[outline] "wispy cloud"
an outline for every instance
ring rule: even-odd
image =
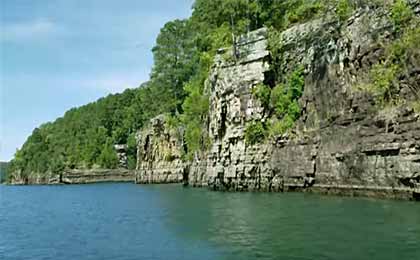
[[[34,20],[16,23],[2,24],[0,27],[1,34],[0,35],[0,40],[11,41],[28,40],[35,39],[47,36],[52,34],[58,32],[58,27],[55,23],[48,19],[44,18],[39,18]]]

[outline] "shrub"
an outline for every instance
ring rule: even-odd
[[[269,109],[270,102],[271,88],[263,84],[259,84],[253,89],[253,93],[256,98],[260,100],[261,104],[265,109]]]
[[[296,99],[289,105],[287,115],[294,121],[298,119],[301,113],[301,109]]]
[[[303,67],[299,67],[291,73],[287,80],[286,85],[280,84],[273,88],[271,95],[270,103],[277,117],[280,118],[289,113],[290,111],[293,115],[300,114],[300,109],[298,105],[297,100],[302,96],[305,82],[304,81],[304,72]],[[293,116],[296,120],[298,117]]]
[[[304,76],[304,70],[302,66],[300,66],[295,70],[288,76],[285,84],[280,84],[273,88],[270,98],[270,105],[274,112],[274,114],[279,121],[276,121],[270,128],[270,135],[273,136],[283,134],[289,129],[293,127],[295,121],[299,118],[301,113],[301,109],[298,103],[298,99],[302,96],[304,88],[305,81]]]
[[[338,0],[337,6],[336,9],[336,13],[340,21],[344,21],[348,19],[353,11],[354,7],[350,1],[351,0]]]
[[[373,66],[373,67],[370,73],[370,76],[372,80],[372,84],[369,87],[370,91],[378,94],[378,99],[379,103],[383,105],[387,103],[393,102],[397,101],[395,95],[397,91],[398,84],[395,82],[399,71],[399,66],[394,64],[388,66],[383,63],[381,63]]]
[[[402,65],[406,63],[409,58],[414,56],[414,53],[418,51],[418,47],[420,44],[420,28],[417,28],[406,30],[402,36],[402,37],[386,47],[386,57],[387,63],[398,63]]]
[[[287,92],[284,86],[285,85],[280,84],[275,87],[274,87],[272,91],[270,100],[270,104],[273,109],[276,116],[280,118],[281,117],[287,112],[287,109],[291,101],[291,98]]]
[[[414,19],[409,28],[405,28],[400,37],[385,47],[385,54],[382,61],[371,68],[369,75],[369,80],[368,84],[357,86],[362,90],[370,92],[377,95],[377,103],[382,106],[391,105],[397,105],[400,100],[399,97],[399,79],[404,73],[408,71],[407,65],[412,64],[416,64],[418,55],[418,47],[420,44],[420,28],[417,27],[418,20]],[[409,86],[414,95],[419,96],[420,90],[415,86]],[[400,6],[395,9],[404,9],[401,7],[405,4],[398,0],[393,6]]]
[[[287,19],[287,24],[302,22],[309,20],[313,18],[323,11],[325,7],[323,3],[320,1],[310,1],[305,0],[301,4],[296,7],[298,8],[291,8],[288,10],[286,15]]]
[[[258,121],[253,121],[246,126],[245,133],[245,137],[246,143],[251,145],[264,141],[267,135],[267,132],[262,122]]]
[[[394,25],[397,30],[401,29],[411,20],[413,16],[413,12],[411,8],[407,4],[406,0],[396,0],[392,6],[391,7],[391,18]]]
[[[288,115],[287,115],[280,120],[278,120],[271,124],[269,128],[269,132],[271,137],[279,136],[284,134],[290,129],[294,126],[295,122],[295,119],[294,119]]]
[[[168,129],[177,129],[180,125],[181,123],[178,117],[177,116],[169,115],[169,114],[165,116],[165,127]]]
[[[295,100],[301,97],[303,93],[304,84],[305,84],[304,74],[304,70],[303,66],[300,66],[292,72],[288,79],[288,86],[289,90],[291,93],[291,97],[294,101]]]
[[[271,59],[271,65],[270,69],[274,75],[274,80],[280,80],[280,79],[282,75],[282,71],[281,71],[283,59],[283,44],[281,40],[281,32],[273,28],[269,28],[268,33],[268,38],[267,42],[268,44],[268,49],[270,53]]]
[[[209,107],[209,96],[204,91],[204,85],[208,75],[212,58],[208,55],[202,55],[200,61],[200,69],[199,73],[191,79],[188,83],[184,85],[184,89],[188,96],[186,97],[182,106],[184,113],[179,117],[185,128],[184,136],[187,149],[187,153],[182,157],[185,159],[192,160],[194,155],[197,151],[206,149],[207,132],[203,131],[205,125]]]
[[[202,135],[202,127],[200,123],[200,122],[195,121],[191,121],[186,125],[185,134],[185,141],[187,145],[189,158],[192,159],[193,155],[196,151],[200,150],[201,144],[200,146]]]

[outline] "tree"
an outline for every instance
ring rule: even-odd
[[[175,20],[166,24],[161,30],[156,42],[156,46],[152,49],[154,57],[154,65],[151,77],[151,83],[158,94],[158,98],[169,108],[166,109],[174,111],[180,110],[182,102],[185,97],[185,93],[182,86],[190,79],[194,72],[194,59],[196,51],[192,41],[192,34],[187,20]]]
[[[134,169],[136,168],[137,158],[137,143],[134,132],[133,134],[132,134],[128,137],[127,144],[127,160],[128,168],[130,169]]]
[[[118,167],[118,157],[110,139],[108,139],[106,143],[102,146],[102,149],[100,154],[98,158],[98,164],[103,168],[110,169],[114,169]]]

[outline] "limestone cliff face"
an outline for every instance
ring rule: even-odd
[[[267,117],[260,102],[253,94],[253,89],[259,84],[263,84],[265,77],[265,73],[269,71],[269,53],[267,49],[267,29],[261,29],[251,33],[240,40],[237,46],[237,60],[231,61],[221,58],[227,55],[232,56],[231,50],[226,50],[221,53],[217,57],[206,87],[210,94],[209,125],[209,134],[212,145],[205,158],[194,162],[191,168],[189,183],[195,186],[210,186],[215,189],[223,188],[234,189],[259,189],[259,184],[255,179],[269,170],[268,161],[268,156],[269,145],[263,144],[252,146],[247,146],[244,137],[246,124],[254,120],[265,121]]]
[[[165,116],[162,115],[154,118],[150,121],[150,126],[139,132],[137,138],[138,142],[137,165],[137,172],[136,183],[173,183],[182,182],[186,171],[187,164],[181,160],[183,146],[181,129],[172,129],[166,125]]]
[[[187,182],[193,186],[209,186],[213,189],[278,191],[291,190],[319,191],[336,193],[365,194],[375,193],[395,197],[411,197],[420,182],[420,117],[408,104],[385,110],[375,105],[375,97],[365,92],[357,91],[355,86],[364,83],[372,66],[379,61],[385,49],[378,42],[386,43],[392,41],[394,32],[386,10],[362,8],[356,11],[352,17],[342,24],[328,17],[292,27],[282,33],[278,40],[282,44],[284,51],[280,69],[285,75],[298,65],[303,65],[305,73],[305,86],[303,96],[298,100],[302,111],[291,134],[256,145],[246,145],[244,134],[246,123],[255,120],[268,121],[266,111],[252,93],[257,84],[270,81],[270,54],[267,49],[267,31],[263,29],[250,33],[239,41],[236,61],[226,61],[223,51],[217,56],[206,86],[210,94],[209,131],[212,146],[204,155],[196,157],[192,163],[183,163],[178,155],[183,143],[177,143],[169,132],[153,130],[141,135],[139,145],[138,182]],[[414,100],[413,87],[419,89],[420,75],[420,62],[417,55],[409,66],[405,78],[401,80],[399,95],[408,101]],[[165,160],[165,149],[169,149],[174,156],[170,161]],[[420,15],[420,3],[412,1],[416,15]]]
[[[305,67],[306,73],[305,92],[300,102],[304,109],[296,130],[297,136],[294,140],[283,140],[275,144],[271,158],[271,163],[274,179],[278,176],[291,178],[302,187],[309,178],[314,178],[314,188],[347,189],[353,192],[373,190],[394,191],[417,186],[420,180],[420,125],[419,116],[408,106],[403,105],[397,108],[383,110],[375,106],[373,96],[353,90],[354,86],[364,81],[369,70],[379,59],[383,51],[377,42],[386,42],[392,39],[392,26],[385,11],[379,10],[361,9],[343,25],[320,21],[316,21],[290,29],[282,34],[283,43],[289,49],[285,54],[284,68],[296,61],[301,61]],[[407,77],[401,87],[400,94],[407,100],[413,100],[416,95],[409,89],[418,83],[418,59],[408,70]]]

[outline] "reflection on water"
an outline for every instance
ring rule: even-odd
[[[420,253],[420,204],[411,202],[392,201],[331,197],[327,197],[304,194],[224,193],[211,192],[204,190],[179,190],[175,187],[164,188],[156,186],[159,191],[159,205],[167,210],[166,227],[177,235],[190,240],[207,240],[221,252],[228,259],[251,259],[257,257],[263,259],[415,259]]]
[[[420,254],[420,203],[329,197],[301,194],[234,193],[211,192],[203,189],[183,188],[177,185],[162,185],[140,186],[125,184],[100,184],[81,186],[68,186],[0,187],[0,259],[257,259],[416,259]]]

